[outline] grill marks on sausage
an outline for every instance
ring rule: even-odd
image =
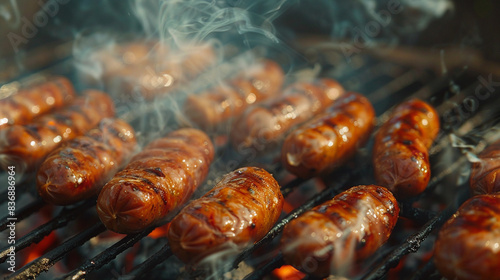
[[[0,131],[0,138],[6,139],[0,144],[0,153],[4,155],[8,158],[20,158],[25,166],[27,171],[31,171],[53,150],[63,143],[76,137],[84,134],[99,123],[102,119],[114,116],[114,106],[113,102],[109,96],[102,92],[94,90],[87,90],[82,96],[75,99],[70,105],[52,113],[44,115],[36,119],[36,121],[28,125],[12,125]]]
[[[319,277],[325,277],[332,274],[341,274],[346,272],[360,261],[370,256],[387,241],[398,219],[399,209],[397,202],[391,192],[380,186],[369,185],[353,187],[337,195],[333,199],[315,207],[297,218],[285,226],[281,241],[281,246],[285,262],[309,274]],[[317,265],[313,267],[306,266],[311,260]]]
[[[300,124],[308,120],[318,113],[322,111],[342,95],[344,91],[341,85],[336,81],[329,79],[323,79],[310,83],[298,82],[291,85],[284,89],[283,94],[275,98],[259,104],[247,108],[235,122],[232,128],[230,136],[232,145],[237,148],[247,148],[259,153],[265,152],[283,140],[286,133],[295,126]]]
[[[281,159],[284,166],[292,173],[302,178],[308,178],[327,174],[342,164],[354,155],[357,149],[366,143],[374,126],[375,112],[370,102],[363,96],[357,93],[349,92],[338,98],[332,106],[327,109],[325,113],[302,125],[288,135],[283,145],[281,153]]]
[[[478,156],[479,162],[473,162],[470,177],[470,189],[474,195],[480,194],[484,194],[500,192],[500,141],[496,141],[488,146],[485,150],[481,152]]]
[[[283,198],[278,184],[271,175],[261,168],[245,167],[232,172],[224,176],[213,189],[202,197],[189,203],[174,219],[171,224],[168,236],[172,250],[180,259],[187,263],[198,264],[208,255],[228,249],[240,248],[263,237],[278,219],[283,205]]]
[[[414,196],[422,192],[426,187],[430,179],[430,165],[428,155],[428,150],[439,131],[439,118],[437,112],[429,104],[417,99],[412,99],[397,106],[392,112],[389,120],[381,126],[375,137],[372,159],[374,169],[374,173],[377,183],[390,189],[398,199],[403,199]]]
[[[125,233],[131,233],[143,230],[150,226],[160,224],[174,210],[187,201],[197,187],[204,181],[214,156],[214,148],[208,136],[200,130],[194,129],[180,129],[170,133],[165,137],[153,141],[134,157],[124,170],[117,173],[103,188],[98,198],[97,209],[100,218],[107,228],[116,232]],[[120,199],[114,199],[117,195]]]
[[[60,76],[55,76],[44,82],[39,83],[26,88],[22,88],[16,93],[4,99],[0,99],[0,119],[6,120],[6,123],[1,122],[0,128],[6,127],[10,125],[25,125],[42,115],[50,112],[64,106],[74,99],[76,95],[72,84],[67,78]]]
[[[500,251],[498,247],[500,232],[500,193],[477,195],[469,199],[461,205],[457,211],[443,226],[440,230],[434,248],[434,261],[440,273],[448,279],[498,279],[498,261],[500,257]]]
[[[37,188],[40,195],[46,202],[57,205],[65,205],[72,204],[97,194],[103,184],[113,176],[129,159],[136,149],[136,141],[132,127],[120,119],[105,119],[96,127],[83,136],[78,137],[63,144],[49,155],[40,166],[37,173]],[[120,137],[120,134],[126,134],[128,137]]]

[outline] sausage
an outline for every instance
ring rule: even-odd
[[[440,230],[434,248],[434,262],[440,273],[448,279],[469,280],[477,280],[482,279],[487,280],[500,279],[498,264],[500,259],[500,222],[500,193],[492,194],[478,195],[471,198],[461,205],[458,210],[443,226]]]
[[[311,83],[301,82],[297,82],[287,87],[281,96],[274,98],[262,103],[247,108],[239,118],[235,121],[230,134],[230,139],[233,146],[236,150],[251,149],[257,153],[261,153],[270,150],[284,139],[286,133],[294,126],[302,123],[322,111],[336,100],[340,96],[344,93],[344,90],[338,82],[330,79],[322,79]]]
[[[247,69],[241,74],[227,83],[210,89],[199,94],[188,96],[185,103],[184,110],[189,119],[199,127],[205,131],[215,131],[220,130],[222,126],[227,124],[228,120],[238,116],[244,109],[253,104],[269,98],[276,95],[279,91],[284,81],[284,74],[282,69],[276,62],[269,60],[263,60]]]
[[[281,160],[286,169],[292,173],[302,178],[308,178],[328,173],[345,162],[354,155],[357,149],[366,143],[374,127],[375,112],[369,100],[359,93],[349,92],[339,98],[325,113],[301,126],[289,134],[286,138],[282,147]]]
[[[134,152],[137,144],[133,128],[123,120],[117,119],[103,119],[97,127],[92,129],[84,136],[80,136],[65,143],[48,155],[38,169],[36,177],[38,194],[47,202],[56,205],[68,205],[97,195],[101,188],[130,158]]]
[[[168,94],[181,85],[186,83],[191,80],[214,64],[216,60],[216,54],[214,48],[210,43],[198,45],[187,45],[183,47],[182,51],[169,48],[163,45],[159,45],[152,50],[147,59],[138,64],[124,67],[118,69],[106,77],[106,82],[107,86],[123,93],[128,96],[134,96],[138,95],[147,100],[153,100],[155,97]]]
[[[470,187],[473,195],[494,193],[496,192],[500,192],[500,174],[498,174],[500,171],[500,140],[488,146],[484,151],[483,151],[478,155],[479,161],[472,164],[470,179]]]
[[[30,87],[21,89],[15,94],[0,100],[0,129],[15,124],[21,125],[30,123],[34,119],[39,116],[53,110],[64,106],[74,98],[76,94],[72,84],[67,78],[60,76],[55,76],[48,80]]]
[[[53,150],[64,142],[84,134],[99,123],[102,119],[114,116],[115,109],[113,101],[106,93],[95,90],[87,90],[82,96],[75,99],[70,105],[52,113],[42,116],[32,123],[27,125],[14,125],[0,130],[0,163],[4,168],[8,165],[16,164],[20,170],[32,171]]]
[[[177,209],[186,202],[196,189],[205,179],[214,156],[214,148],[212,143],[205,133],[196,129],[186,128],[171,132],[165,137],[153,141],[145,147],[143,151],[134,156],[126,167],[115,175],[102,189],[97,200],[97,212],[102,222],[108,229],[120,233],[129,233],[138,232],[159,223],[168,218],[168,214]]]
[[[374,168],[374,175],[377,183],[390,189],[398,199],[405,199],[416,195],[425,190],[430,179],[430,167],[428,150],[439,132],[439,117],[435,109],[428,104],[418,99],[412,99],[401,104],[395,108],[389,120],[381,126],[375,137],[373,149],[372,160]]]
[[[347,274],[349,268],[370,256],[387,241],[398,219],[399,213],[399,207],[395,198],[390,191],[383,187],[371,185],[353,187],[337,195],[333,199],[313,208],[289,223],[284,228],[281,240],[281,246],[285,262],[306,273],[319,277],[325,277],[331,274]]]
[[[255,167],[244,167],[227,174],[217,184],[214,188],[202,197],[191,202],[171,221],[168,235],[168,239],[172,252],[180,259],[186,263],[195,264],[202,263],[205,257],[217,253],[217,257],[227,257],[240,251],[245,246],[263,238],[280,217],[284,201],[279,185],[270,173],[263,169]]]

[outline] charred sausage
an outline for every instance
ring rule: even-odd
[[[220,130],[223,125],[226,125],[228,120],[237,116],[247,107],[250,105],[272,97],[278,93],[284,81],[284,74],[282,69],[276,62],[269,60],[265,60],[254,65],[227,83],[216,87],[197,95],[191,95],[187,98],[184,109],[189,118],[202,129],[206,131],[215,131]]]
[[[500,192],[500,140],[488,146],[484,151],[482,151],[478,156],[479,161],[472,164],[470,179],[470,186],[471,190],[474,195],[481,194],[487,194],[491,193]]]
[[[50,154],[39,167],[36,178],[38,193],[46,202],[56,205],[68,205],[97,195],[101,188],[128,160],[135,150],[136,146],[135,132],[132,127],[122,120],[118,119],[103,119],[96,128],[92,129],[84,136],[80,136],[65,143]]]
[[[197,188],[205,179],[214,156],[214,147],[207,135],[201,131],[196,129],[187,128],[177,130],[170,133],[165,137],[153,141],[145,147],[143,151],[134,156],[126,167],[117,173],[102,189],[97,199],[97,211],[101,220],[108,229],[121,233],[131,233],[140,231],[157,224],[168,218],[168,214],[185,203]]]
[[[440,230],[435,244],[434,253],[434,259],[436,266],[442,275],[449,279],[468,280],[487,280],[500,279],[499,269],[500,249],[500,193],[480,195],[471,198],[461,205],[458,210],[443,226]]]
[[[302,125],[287,136],[282,147],[281,159],[284,166],[292,173],[303,178],[308,178],[330,172],[353,156],[357,149],[365,144],[369,137],[374,126],[375,112],[369,100],[357,93],[349,92],[340,97],[325,113],[314,119]]]
[[[390,189],[398,199],[405,199],[416,195],[425,190],[430,179],[430,168],[428,151],[439,131],[439,117],[436,111],[429,104],[417,99],[412,99],[397,106],[394,110],[389,120],[380,128],[375,137],[372,158],[374,169],[374,175],[377,183]]]
[[[82,96],[75,99],[70,105],[52,113],[39,117],[37,121],[27,125],[14,125],[0,130],[0,162],[3,166],[15,164],[21,169],[31,171],[53,150],[64,142],[84,134],[99,123],[102,119],[114,116],[114,104],[112,100],[106,93],[95,90],[87,90]]]
[[[216,253],[220,256],[227,256],[238,252],[245,246],[261,239],[277,221],[281,213],[284,201],[278,184],[271,174],[261,168],[251,167],[244,167],[225,175],[219,183],[209,192],[202,197],[189,203],[171,222],[168,234],[169,243],[173,253],[186,263],[196,264],[202,261],[204,257]]]
[[[292,221],[285,226],[281,240],[281,246],[285,262],[309,274],[320,277],[325,277],[331,274],[347,274],[349,268],[371,255],[382,245],[387,241],[398,219],[399,213],[399,207],[396,200],[390,191],[383,187],[372,185],[353,187],[337,195],[333,199],[315,207]]]
[[[344,93],[342,86],[336,81],[329,79],[322,79],[312,83],[300,82],[295,83],[286,88],[281,96],[274,98],[262,103],[247,108],[241,116],[234,123],[230,136],[232,144],[237,150],[246,149],[250,148],[256,152],[263,152],[270,149],[283,140],[289,130],[296,125],[300,124],[322,111],[338,98]]]
[[[35,118],[52,110],[57,109],[65,105],[75,97],[75,92],[72,84],[67,78],[60,76],[51,78],[47,81],[26,88],[22,88],[16,93],[6,98],[0,100],[0,128],[16,124],[21,125],[30,123]]]

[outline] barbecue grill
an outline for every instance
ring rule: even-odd
[[[335,78],[348,90],[361,92],[372,102],[377,114],[377,126],[386,121],[391,108],[408,98],[417,97],[431,103],[440,114],[442,129],[430,152],[432,178],[425,192],[414,198],[401,202],[400,220],[389,241],[373,256],[361,264],[352,279],[442,279],[431,257],[432,247],[438,230],[443,224],[470,195],[468,188],[468,171],[473,157],[489,144],[500,138],[500,110],[497,105],[500,97],[497,93],[500,69],[496,62],[498,38],[484,40],[490,44],[478,49],[466,48],[459,44],[441,47],[445,40],[452,40],[450,33],[438,39],[432,31],[433,21],[418,33],[427,39],[395,46],[384,36],[360,48],[345,38],[338,40],[325,33],[325,25],[314,22],[309,15],[301,15],[299,1],[283,1],[283,11],[275,21],[279,32],[282,24],[296,33],[283,39],[287,47],[245,45],[237,42],[224,49],[225,58],[193,80],[152,101],[124,99],[117,101],[118,116],[133,125],[143,143],[177,127],[189,124],[178,108],[187,94],[199,91],[215,81],[226,78],[256,57],[270,57],[285,67],[290,78],[305,79],[318,76]],[[269,170],[279,182],[288,204],[280,220],[263,239],[247,247],[230,262],[220,264],[214,257],[214,267],[209,270],[194,269],[183,264],[172,254],[165,236],[166,226],[151,228],[135,234],[124,235],[111,233],[100,222],[95,211],[95,198],[71,206],[57,207],[47,205],[36,195],[33,176],[26,175],[16,180],[16,247],[17,261],[14,273],[7,271],[10,246],[3,242],[0,251],[0,266],[5,279],[203,279],[315,279],[287,268],[278,246],[281,231],[287,223],[306,211],[354,185],[373,183],[371,160],[371,141],[345,166],[325,177],[306,180],[293,177],[277,164],[273,153],[257,158],[239,153],[223,141],[225,135],[217,135],[213,138],[217,144],[216,159],[206,182],[193,197],[201,196],[224,173],[242,166],[257,164]],[[41,33],[41,38],[12,59],[4,59],[11,66],[2,71],[3,84],[0,88],[0,96],[8,95],[18,88],[57,74],[69,77],[78,89],[87,87],[80,68],[75,67],[75,42],[80,39],[58,40]],[[456,26],[458,21],[471,18],[457,18],[464,10],[463,4],[455,3],[456,16],[446,16],[445,28]],[[2,240],[7,240],[10,220],[8,214],[1,214],[0,226]],[[0,195],[0,214],[7,210],[7,190],[2,187]],[[485,15],[485,19],[476,21],[483,33],[493,27],[487,26],[492,20]],[[316,35],[295,26],[294,16],[300,18]],[[78,9],[78,4],[66,1],[59,13]],[[40,63],[22,67],[13,66],[12,62],[36,61]],[[249,11],[269,8],[263,4],[247,7]],[[0,177],[2,182],[8,182],[5,171]],[[243,5],[232,0],[231,6]],[[46,52],[56,46],[47,58]],[[139,24],[131,24],[135,32]],[[486,4],[477,0],[478,7]],[[402,35],[402,41],[411,39]],[[314,12],[313,8],[302,13]]]

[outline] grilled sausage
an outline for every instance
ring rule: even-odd
[[[373,185],[353,187],[337,195],[333,199],[313,208],[285,226],[281,240],[281,246],[285,262],[306,273],[320,277],[325,277],[331,274],[346,274],[353,265],[373,254],[377,249],[387,241],[398,219],[399,213],[399,207],[396,200],[390,191],[383,187]]]
[[[64,142],[84,134],[89,130],[95,126],[104,118],[112,117],[114,114],[114,105],[112,100],[106,93],[95,90],[87,90],[84,95],[75,99],[70,105],[52,113],[39,117],[37,121],[27,125],[14,125],[0,130],[0,156],[2,159],[0,163],[3,167],[14,164],[20,169],[31,171],[53,150]]]
[[[488,146],[484,151],[483,151],[478,155],[479,161],[472,164],[470,179],[470,186],[471,190],[474,195],[481,194],[487,194],[491,193],[500,192],[500,175],[498,174],[500,171],[500,140]]]
[[[130,233],[137,232],[159,223],[168,218],[168,214],[186,202],[200,184],[204,181],[214,156],[214,150],[213,145],[207,135],[198,129],[180,129],[170,133],[165,137],[153,141],[145,147],[143,151],[134,156],[131,161],[123,170],[118,172],[102,189],[97,199],[97,211],[101,220],[108,229],[121,233]]]
[[[177,87],[189,81],[207,69],[216,62],[216,54],[214,48],[210,43],[199,45],[185,45],[182,50],[174,50],[162,45],[155,47],[146,59],[142,62],[138,64],[120,68],[108,76],[106,82],[107,86],[125,94],[134,96],[138,94],[147,100],[151,100],[158,96],[166,94],[170,92]]]
[[[72,83],[65,77],[59,76],[52,78],[45,82],[40,83],[30,87],[21,89],[15,94],[0,100],[0,128],[16,124],[20,125],[27,124],[37,117],[52,110],[62,107],[72,100],[75,96],[75,92]]]
[[[256,152],[263,152],[270,149],[284,139],[286,133],[294,126],[304,122],[325,109],[344,92],[342,86],[336,81],[329,79],[322,79],[312,83],[298,82],[291,85],[284,90],[283,95],[259,104],[247,108],[241,116],[234,123],[230,136],[232,144],[237,150],[250,148]]]
[[[430,168],[428,150],[439,131],[439,117],[436,111],[429,104],[417,99],[412,99],[397,106],[392,113],[391,117],[380,129],[376,135],[373,150],[372,158],[374,169],[374,173],[377,183],[390,189],[398,199],[403,199],[414,196],[424,191],[430,179]]]
[[[269,60],[264,60],[248,69],[226,84],[216,87],[197,95],[190,95],[187,99],[183,109],[192,121],[205,131],[216,131],[226,124],[228,120],[237,116],[247,107],[250,105],[272,97],[278,93],[284,81],[284,74],[282,69],[276,62]]]
[[[375,112],[369,100],[357,93],[349,92],[340,97],[325,113],[301,126],[287,136],[282,147],[281,159],[284,166],[292,173],[303,178],[308,178],[328,173],[340,165],[353,156],[357,149],[366,143],[374,126]]]
[[[169,243],[173,253],[186,263],[196,264],[202,262],[203,258],[218,252],[218,257],[231,255],[240,251],[244,246],[259,240],[268,232],[278,219],[281,213],[284,199],[280,191],[280,187],[271,174],[261,168],[251,167],[244,167],[225,175],[219,183],[209,192],[202,197],[191,202],[171,221],[168,236]]]
[[[434,259],[436,266],[442,275],[449,279],[468,280],[489,280],[500,279],[499,269],[500,249],[500,193],[493,194],[479,195],[471,198],[463,204],[453,216],[444,225],[440,230],[435,244],[434,253]]]
[[[68,205],[97,195],[103,185],[125,164],[136,149],[135,133],[132,127],[122,120],[118,119],[104,119],[97,127],[91,130],[84,136],[80,136],[65,143],[50,154],[39,167],[36,178],[38,193],[46,202],[56,205]]]

